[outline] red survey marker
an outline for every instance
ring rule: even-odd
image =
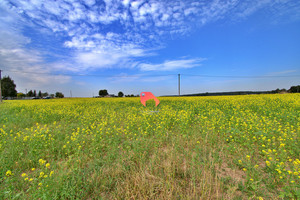
[[[154,100],[156,104],[156,106],[160,103],[158,99],[150,92],[141,92],[140,94],[140,98],[141,102],[145,107],[146,105],[146,101],[151,100],[149,99],[154,99]]]

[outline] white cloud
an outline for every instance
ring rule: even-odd
[[[122,73],[118,75],[117,76],[108,78],[108,80],[109,80],[114,83],[118,83],[133,82],[156,82],[168,80],[172,78],[171,76],[166,76],[147,76],[147,74],[131,74],[131,75],[124,73]]]
[[[244,18],[263,8],[268,9],[273,16],[277,13],[288,15],[299,16],[300,3],[296,1],[286,0],[247,0],[243,1],[235,0],[225,0],[227,1],[213,0],[204,2],[195,0],[183,1],[184,0],[172,1],[167,1],[151,0],[147,1],[113,0],[97,1],[93,0],[77,1],[69,1],[63,0],[59,1],[25,0],[2,0],[0,3],[0,21],[1,19],[0,28],[7,31],[2,42],[6,43],[17,37],[9,34],[15,30],[19,31],[17,35],[23,39],[18,39],[14,49],[15,53],[26,52],[25,44],[29,45],[31,40],[30,36],[23,36],[21,33],[23,27],[28,26],[35,30],[47,29],[56,34],[63,39],[64,47],[69,48],[74,57],[65,69],[71,69],[72,64],[81,66],[84,69],[104,68],[119,67],[120,65],[130,67],[136,58],[152,55],[148,51],[155,46],[162,47],[164,40],[178,36],[184,36],[190,33],[194,27],[201,26],[226,17],[233,20]],[[173,61],[167,61],[161,64],[139,64],[141,70],[170,70],[174,69],[195,67],[201,62],[197,59],[183,60],[178,59]],[[43,56],[36,54],[42,64]],[[57,70],[59,68],[65,61],[56,65]],[[31,58],[27,58],[28,62],[32,62]],[[123,62],[130,62],[127,65]]]
[[[284,70],[286,71],[273,72],[266,75],[273,76],[277,76],[289,74],[295,73],[299,71],[300,70]]]
[[[18,88],[16,89],[29,88],[36,88],[44,86],[49,84],[55,82],[54,86],[58,84],[65,83],[70,81],[71,77],[67,76],[63,76],[49,75],[51,67],[46,64],[42,54],[38,51],[33,49],[27,48],[26,46],[31,44],[31,39],[25,36],[19,31],[17,27],[21,27],[22,23],[15,20],[19,18],[15,13],[8,10],[3,11],[8,13],[2,17],[0,13],[0,59],[1,63],[0,66],[3,71],[3,75],[9,74],[16,81]],[[7,23],[11,23],[11,27],[7,27]]]
[[[184,69],[197,67],[201,66],[201,62],[205,60],[207,60],[203,58],[200,58],[196,59],[186,59],[176,60],[166,61],[162,63],[158,64],[149,64],[143,63],[138,66],[141,70],[146,71],[171,71],[179,69]]]

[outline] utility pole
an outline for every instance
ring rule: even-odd
[[[72,99],[72,91],[70,89],[70,96]]]
[[[178,74],[178,96],[180,96],[180,74]]]
[[[1,69],[0,72],[0,102],[2,102],[2,96],[1,83],[1,78],[2,80],[1,75]]]

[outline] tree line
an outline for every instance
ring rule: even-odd
[[[8,76],[4,76],[1,80],[1,86],[2,96],[3,98],[12,97],[19,97],[17,98],[29,97],[42,98],[46,97],[55,98],[53,97],[60,98],[64,98],[64,97],[63,93],[59,92],[57,92],[54,94],[50,94],[47,92],[43,92],[40,90],[37,94],[36,90],[30,90],[25,94],[21,92],[18,93],[16,89],[16,85],[12,79]]]
[[[107,89],[102,89],[104,90],[99,90],[99,94],[98,92],[99,96],[97,97],[107,97],[105,96],[110,97],[124,97],[124,94],[122,91],[119,91],[117,96],[116,96],[112,94],[113,95],[108,94],[108,93]],[[125,95],[125,97],[139,97],[139,95],[129,94],[127,95]]]

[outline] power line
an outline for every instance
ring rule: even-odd
[[[186,74],[182,74],[180,75],[187,76],[204,77],[221,78],[281,78],[296,77],[300,77],[300,75],[296,75],[282,76],[270,75],[254,76],[241,76],[225,75],[202,75]]]

